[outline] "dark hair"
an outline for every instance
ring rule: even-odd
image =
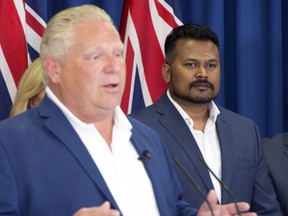
[[[166,63],[170,62],[173,51],[175,49],[177,40],[182,39],[188,39],[205,40],[203,41],[210,40],[217,46],[218,50],[220,46],[219,42],[218,37],[211,29],[206,26],[199,25],[195,24],[185,24],[180,26],[173,29],[166,38],[164,47],[165,49],[165,55]]]

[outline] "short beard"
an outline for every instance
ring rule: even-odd
[[[188,97],[190,96],[181,95],[176,89],[175,91],[174,84],[173,86],[173,80],[171,80],[172,83],[170,84],[171,86],[171,91],[172,95],[173,95],[177,98],[191,103],[198,104],[205,104],[209,103],[217,98],[218,94],[217,95],[206,98],[198,97],[199,96],[193,97]],[[208,84],[211,89],[213,93],[215,88],[214,85],[206,80],[196,80],[198,81],[191,82],[189,86],[189,90],[190,90],[198,84],[203,83]]]
[[[174,90],[174,89],[170,89],[172,90],[172,93],[175,97],[188,102],[196,104],[206,104],[211,102],[211,101],[216,99],[218,95],[212,96],[214,97],[204,98],[194,97],[190,97],[183,95],[177,94],[179,93]]]

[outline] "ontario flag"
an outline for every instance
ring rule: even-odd
[[[163,93],[167,89],[167,85],[164,81],[161,71],[162,64],[165,62],[164,57],[164,43],[166,37],[174,27],[181,25],[181,21],[176,16],[173,9],[177,8],[177,1],[151,0],[125,0],[123,7],[120,28],[120,34],[125,46],[124,55],[127,67],[126,85],[122,99],[121,106],[124,112],[128,114],[138,110],[155,102]]]
[[[26,0],[0,0],[0,120],[7,118],[9,114],[17,89],[17,85],[23,73],[34,58],[39,57],[39,53],[41,37],[46,26],[45,20],[46,18],[46,11],[45,1]]]

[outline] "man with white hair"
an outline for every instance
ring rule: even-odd
[[[181,190],[169,158],[158,135],[150,128],[135,120],[126,117],[119,107],[125,83],[125,62],[122,56],[123,46],[118,33],[109,16],[101,9],[95,6],[86,5],[62,11],[54,16],[49,22],[43,36],[40,55],[46,78],[46,95],[39,106],[8,120],[0,123],[0,215],[43,216],[62,215],[97,215],[154,216],[196,215],[197,211],[181,199]],[[213,190],[208,197],[215,215],[230,215],[236,212],[234,204],[224,206],[216,205],[217,199]],[[199,215],[206,215],[211,213],[206,203],[199,209]],[[245,211],[249,209],[249,205],[245,203],[239,203],[239,209]],[[256,214],[248,213],[248,216]]]

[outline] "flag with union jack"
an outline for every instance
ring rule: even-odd
[[[177,6],[177,1],[151,0],[125,0],[123,7],[120,28],[120,34],[125,46],[124,54],[126,61],[127,69],[126,82],[126,86],[122,100],[121,106],[124,112],[128,114],[138,110],[156,101],[167,88],[167,85],[164,81],[161,71],[162,64],[164,63],[164,46],[165,38],[174,27],[181,25],[181,21],[176,16],[173,9]]]
[[[32,60],[39,56],[39,53],[41,37],[46,26],[45,20],[46,18],[46,5],[45,1],[33,0],[0,0],[0,120],[8,117],[17,89],[17,85],[23,73]]]
[[[178,5],[178,1],[168,0],[124,0],[120,28],[120,34],[125,46],[124,54],[127,66],[127,80],[121,106],[125,113],[130,113],[150,104],[159,98],[167,87],[162,77],[161,71],[161,67],[164,62],[164,57],[163,44],[168,33],[175,27],[181,24],[181,21],[175,16],[174,12]],[[39,52],[41,37],[46,26],[48,9],[46,0],[0,0],[0,120],[8,117],[17,89],[17,85],[21,76],[31,61],[39,56]],[[63,2],[63,9],[69,6],[82,5],[83,1],[70,0],[68,4]],[[54,3],[50,2],[50,6]]]

